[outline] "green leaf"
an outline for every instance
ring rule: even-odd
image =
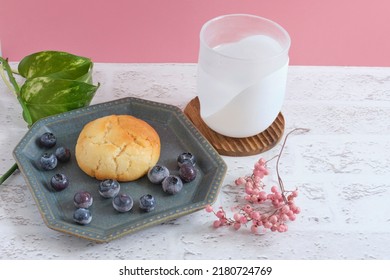
[[[89,105],[99,85],[95,86],[92,83],[92,72],[93,64],[90,59],[64,52],[54,51],[42,51],[25,57],[18,65],[18,71],[20,75],[26,79],[22,87],[17,84],[7,60],[0,57],[0,75],[6,84],[16,96],[23,110],[23,116],[29,127],[38,120],[45,117],[79,108],[84,107]],[[17,167],[16,163],[7,173],[0,177],[0,185],[8,178]],[[8,74],[9,81],[6,79],[4,71]]]
[[[21,98],[29,112],[33,122],[37,121],[41,118],[79,108],[89,105],[99,86],[92,85],[84,82],[61,79],[56,79],[52,77],[36,77],[38,78],[27,79],[21,88]]]
[[[27,56],[21,60],[18,66],[18,70],[19,74],[27,79],[44,76],[49,76],[54,78],[75,80],[82,79],[81,81],[87,81],[86,75],[90,77],[90,70],[92,69],[93,65],[92,61],[88,58],[74,55],[66,52],[54,51],[41,51]]]

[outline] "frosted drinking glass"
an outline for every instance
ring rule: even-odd
[[[213,19],[204,24],[200,32],[200,42],[197,79],[197,92],[200,103],[200,111],[202,119],[212,129],[222,135],[239,138],[253,136],[267,129],[276,118],[282,107],[285,94],[287,74],[289,60],[288,53],[290,45],[290,38],[288,34],[281,26],[274,22],[258,16],[242,14],[223,15]]]

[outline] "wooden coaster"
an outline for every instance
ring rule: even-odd
[[[272,148],[279,142],[283,135],[285,123],[282,113],[280,113],[270,127],[264,131],[254,136],[245,138],[235,138],[222,135],[212,130],[205,124],[200,115],[200,106],[199,99],[196,97],[189,102],[184,110],[186,115],[198,129],[206,139],[210,142],[220,155],[233,156],[246,156],[255,155],[266,151]]]

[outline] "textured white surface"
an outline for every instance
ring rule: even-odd
[[[288,141],[280,167],[285,186],[291,189],[298,187],[301,193],[296,202],[303,209],[296,221],[289,223],[289,231],[285,233],[267,233],[263,235],[254,235],[244,228],[237,232],[231,228],[211,228],[214,216],[202,211],[142,231],[105,244],[98,244],[54,231],[46,227],[20,173],[16,172],[0,188],[0,259],[390,259],[390,175],[390,68],[309,67],[301,66],[291,66],[289,72],[286,99],[282,110],[286,120],[286,132],[298,127],[311,128],[310,133],[293,135]],[[196,64],[96,64],[94,80],[102,85],[92,103],[98,103],[129,96],[134,96],[184,107],[196,94]],[[0,119],[1,123],[0,140],[0,174],[4,173],[14,162],[11,151],[27,130],[15,97],[0,82]],[[259,156],[246,157],[224,157],[228,167],[227,176],[215,206],[223,206],[227,209],[235,205],[241,194],[237,188],[226,186],[239,176],[248,174]],[[278,153],[280,145],[260,156],[268,159]],[[270,181],[276,180],[275,169],[272,165]]]

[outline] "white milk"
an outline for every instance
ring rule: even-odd
[[[201,117],[210,128],[221,134],[233,137],[246,137],[254,135],[263,131],[270,126],[280,112],[284,98],[288,64],[288,56],[280,56],[280,58],[270,60],[269,57],[274,57],[282,52],[282,48],[278,42],[266,35],[255,35],[243,39],[237,42],[220,45],[211,50],[201,50],[200,54],[202,58],[198,66],[198,95],[201,106]],[[216,60],[215,51],[220,54]]]
[[[237,42],[220,45],[215,47],[214,50],[223,55],[224,55],[240,59],[250,59],[248,60],[257,59],[266,59],[270,57],[274,56],[278,54],[282,51],[282,48],[278,42],[272,38],[268,36],[264,35],[252,35],[241,40]]]

